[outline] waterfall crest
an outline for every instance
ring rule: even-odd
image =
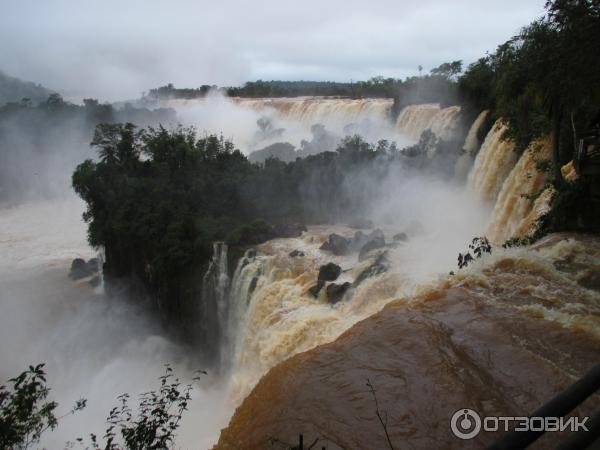
[[[396,128],[406,135],[413,139],[418,140],[422,132],[428,129],[432,131],[437,137],[446,140],[450,139],[455,133],[459,115],[461,110],[459,106],[453,106],[441,108],[439,104],[421,104],[417,105],[411,105],[404,108],[399,115],[396,121]]]
[[[307,125],[318,123],[326,124],[335,121],[342,125],[346,125],[364,120],[382,121],[388,121],[393,103],[392,99],[333,99],[313,97],[301,98],[272,98],[256,99],[238,98],[233,100],[239,105],[259,111],[269,109],[274,110],[280,117]]]

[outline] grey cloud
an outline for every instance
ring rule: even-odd
[[[114,0],[77,2],[62,0],[8,2],[3,0],[0,21],[0,68],[11,74],[47,85],[74,97],[91,96],[109,100],[137,97],[141,91],[169,82],[182,86],[197,86],[204,83],[226,85],[257,79],[330,79],[344,81],[379,75],[401,77],[415,74],[419,63],[427,69],[449,59],[472,61],[508,38],[543,12],[543,0],[518,0],[496,1],[474,0],[445,1],[439,0],[402,1],[308,0],[301,2],[262,0],[253,2],[225,0],[220,2],[137,0],[125,2]]]

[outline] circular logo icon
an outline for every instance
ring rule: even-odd
[[[469,409],[460,409],[454,413],[451,419],[451,428],[454,435],[461,439],[466,440],[474,438],[481,431],[481,418],[476,411]]]

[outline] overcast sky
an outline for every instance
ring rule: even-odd
[[[522,27],[542,14],[545,0],[304,0],[300,1],[270,0],[164,1],[146,0],[0,0],[0,69],[11,75],[43,84],[75,98],[89,96],[107,100],[135,98],[147,89],[171,82],[180,87],[195,87],[202,84],[235,85],[255,79],[320,80],[346,81],[370,78],[377,75],[403,77],[416,74],[418,65],[428,70],[445,61],[460,59],[469,64],[513,35]]]

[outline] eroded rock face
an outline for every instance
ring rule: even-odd
[[[484,415],[522,416],[534,410],[582,375],[598,359],[600,344],[584,332],[565,328],[557,323],[541,320],[533,320],[514,309],[498,308],[480,301],[462,288],[452,288],[436,300],[424,302],[418,308],[401,305],[388,308],[356,325],[334,342],[295,356],[272,369],[259,383],[236,411],[228,427],[223,430],[215,449],[266,449],[268,436],[288,442],[297,442],[299,432],[304,435],[304,443],[327,438],[329,449],[350,448],[388,448],[376,415],[373,399],[365,385],[367,378],[376,389],[380,411],[388,415],[388,431],[396,448],[432,449],[484,448],[500,437],[497,433],[481,433],[471,441],[458,440],[450,431],[450,418],[457,409],[469,407]],[[600,401],[596,398],[590,400],[578,411],[579,415],[589,415],[597,409]],[[554,448],[555,438],[549,433],[540,439],[538,448]]]

